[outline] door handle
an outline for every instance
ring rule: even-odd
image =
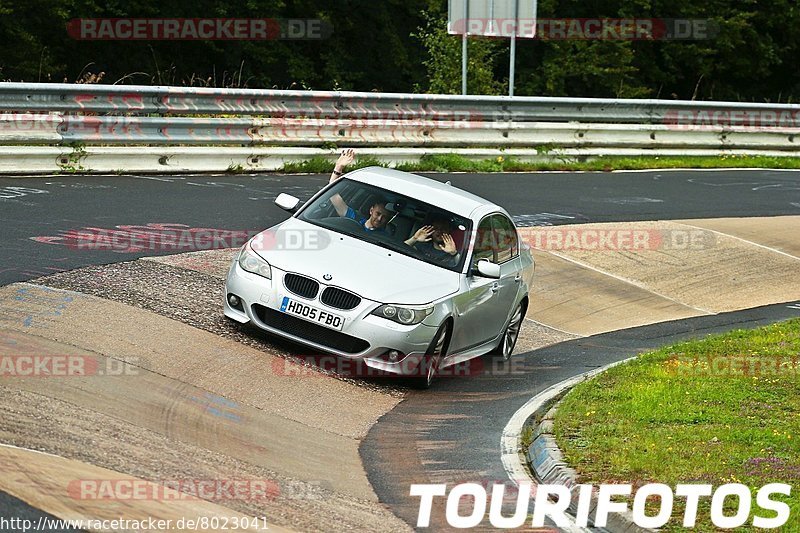
[[[522,277],[520,274],[517,274],[514,279],[514,281],[518,283],[519,282],[521,281]]]
[[[491,291],[494,293],[495,293],[499,290],[499,286],[497,283],[493,283],[491,287]]]

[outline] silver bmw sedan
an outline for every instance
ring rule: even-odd
[[[252,237],[233,261],[226,280],[224,315],[237,322],[250,324],[314,350],[388,374],[409,377],[421,388],[427,388],[439,371],[490,352],[506,360],[512,355],[528,305],[535,263],[526,243],[522,242],[507,211],[489,201],[445,183],[401,171],[372,167],[351,172],[323,189],[306,203],[282,193],[275,202],[293,215],[285,221]]]

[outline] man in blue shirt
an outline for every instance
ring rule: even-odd
[[[347,205],[343,198],[337,193],[331,197],[331,202],[339,216],[349,218],[359,222],[366,231],[384,232],[386,225],[391,218],[392,214],[385,206],[386,202],[380,199],[375,200],[369,210],[369,217],[365,217],[358,213]],[[330,179],[328,183],[333,183],[339,179],[344,173],[344,169],[354,161],[355,157],[355,153],[353,149],[345,149],[337,161]]]
[[[340,215],[357,221],[368,231],[385,232],[385,226],[391,217],[391,213],[385,208],[385,202],[379,200],[370,207],[370,217],[364,217],[345,204],[346,210],[344,215]],[[332,202],[336,206],[335,198],[331,198]],[[334,196],[341,198],[338,194]],[[338,207],[336,212],[339,212]]]

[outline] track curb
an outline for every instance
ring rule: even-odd
[[[538,484],[567,486],[570,490],[579,485],[577,472],[567,464],[553,434],[553,421],[559,405],[564,396],[575,386],[613,367],[637,359],[631,357],[583,373],[555,384],[533,397],[514,414],[504,430],[501,439],[504,466],[509,476],[515,484],[524,479],[523,475]],[[611,533],[650,533],[655,530],[639,527],[633,521],[630,511],[623,514],[610,513],[605,528],[589,528],[577,525],[575,519],[577,500],[572,501],[567,511],[572,522],[567,530],[572,531],[607,531]],[[522,432],[526,427],[533,427],[534,438],[523,454],[520,439]],[[597,505],[597,493],[593,491],[589,508],[589,517]]]

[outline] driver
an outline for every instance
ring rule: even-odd
[[[371,206],[369,210],[369,217],[364,217],[348,206],[339,193],[333,195],[330,199],[338,215],[344,217],[357,221],[366,231],[385,232],[385,228],[392,215],[390,211],[385,207],[386,203],[383,199],[376,199]],[[329,183],[333,183],[339,179],[344,173],[344,168],[353,163],[355,156],[355,151],[352,149],[346,149],[341,154],[336,163],[330,178]]]

